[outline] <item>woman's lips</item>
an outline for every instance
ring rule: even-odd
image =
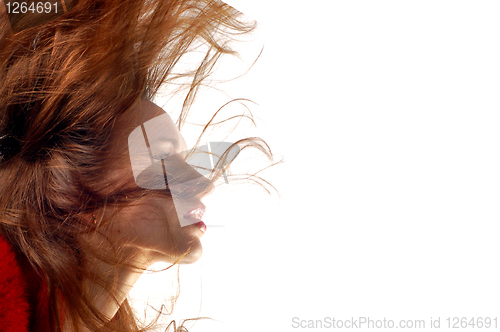
[[[195,224],[195,225],[200,228],[203,233],[205,233],[207,228],[206,224],[202,221],[199,222]]]
[[[206,210],[206,207],[202,204],[198,206],[188,211],[189,212],[184,215],[184,218],[194,222],[191,224],[193,224],[202,230],[203,233],[205,233],[207,228],[204,222],[201,220]]]
[[[205,214],[206,208],[204,205],[200,205],[188,211],[184,216],[184,218],[191,219],[201,220],[204,214]]]

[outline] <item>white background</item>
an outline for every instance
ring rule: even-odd
[[[259,22],[258,40],[241,47],[250,60],[264,44],[264,51],[252,70],[243,78],[223,87],[231,96],[249,98],[259,105],[249,104],[259,126],[252,133],[263,137],[283,163],[261,174],[277,188],[281,196],[267,194],[257,186],[222,187],[204,202],[208,205],[207,223],[226,225],[210,228],[203,237],[204,255],[198,263],[180,268],[181,289],[175,319],[209,316],[218,321],[189,323],[190,331],[311,331],[316,329],[294,328],[291,319],[308,320],[367,318],[374,320],[425,320],[425,331],[430,330],[430,319],[441,318],[441,330],[447,330],[446,317],[497,317],[497,332],[500,328],[500,51],[500,4],[496,1],[295,1],[233,0],[227,2]],[[149,285],[155,294],[166,294],[170,278],[165,273],[139,281],[136,290],[142,296]]]

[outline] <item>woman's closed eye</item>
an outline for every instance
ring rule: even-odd
[[[171,154],[168,152],[160,152],[158,153],[153,155],[153,159],[159,161],[163,159],[165,159]]]

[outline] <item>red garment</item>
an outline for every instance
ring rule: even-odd
[[[15,255],[10,246],[4,239],[0,237],[0,331],[5,332],[28,332],[30,316],[30,306],[28,301],[27,286],[27,281],[20,268]]]
[[[0,332],[29,332],[33,327],[36,320],[36,332],[47,332],[51,331],[49,324],[47,286],[45,282],[40,282],[34,272],[31,274],[26,274],[26,269],[23,269],[10,245],[0,236]],[[29,296],[34,294],[35,298]]]

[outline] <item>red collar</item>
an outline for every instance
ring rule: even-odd
[[[26,278],[23,274],[10,245],[0,236],[0,325],[3,332],[28,332],[30,316],[30,308],[27,291],[27,282]]]

